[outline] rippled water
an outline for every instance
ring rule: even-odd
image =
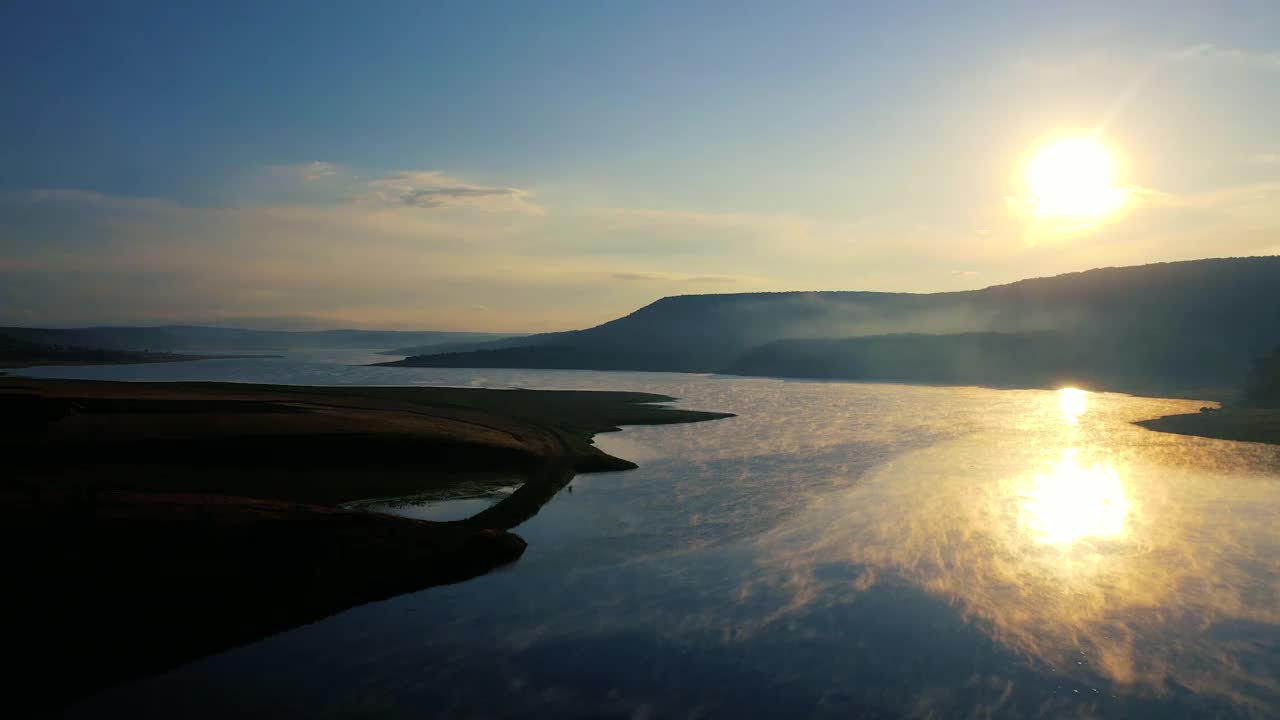
[[[637,471],[582,476],[517,531],[531,543],[523,559],[509,568],[459,585],[435,588],[364,607],[106,694],[81,709],[86,718],[114,712],[167,717],[304,713],[316,716],[514,716],[733,717],[770,715],[851,717],[1280,717],[1280,448],[1161,434],[1133,426],[1131,421],[1198,408],[1199,402],[1081,393],[802,382],[663,374],[350,368],[284,359],[39,370],[41,375],[314,383],[430,384],[643,390],[678,396],[682,406],[739,413],[737,418],[694,425],[634,428],[597,438],[604,449],[642,464]]]

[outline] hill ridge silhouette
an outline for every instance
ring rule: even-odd
[[[613,320],[586,329],[526,336],[406,358],[395,365],[437,367],[504,367],[741,373],[776,376],[936,382],[938,373],[957,384],[991,384],[989,365],[1021,370],[1011,384],[1039,387],[1069,376],[1078,382],[1108,389],[1184,394],[1235,385],[1256,359],[1280,342],[1280,255],[1157,263],[1125,267],[1109,267],[1017,281],[976,290],[918,293],[863,291],[797,291],[666,296]],[[966,362],[916,378],[883,369],[898,365],[911,366],[914,355],[962,353]],[[892,334],[951,338],[875,344],[877,354],[891,347],[901,355],[870,359],[868,342],[834,342]],[[823,374],[812,375],[816,353],[823,354]],[[986,345],[962,336],[992,333]],[[1078,359],[1073,365],[1059,362],[1064,353]],[[1019,341],[993,339],[1009,335],[1023,336]]]

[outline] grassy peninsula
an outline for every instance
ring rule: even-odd
[[[310,387],[209,383],[123,383],[0,378],[0,444],[6,470],[0,493],[0,529],[7,547],[20,549],[10,566],[4,613],[14,656],[26,659],[17,679],[46,702],[66,701],[103,687],[272,634],[371,601],[477,575],[519,558],[526,543],[509,531],[554,495],[575,472],[627,469],[635,465],[601,452],[591,444],[592,435],[625,425],[679,423],[727,417],[657,405],[672,398],[642,393],[379,387]],[[463,522],[434,523],[341,509],[346,501],[429,492],[518,474],[525,485],[497,506]]]
[[[1280,346],[1272,352],[1254,361],[1252,370],[1234,397],[1219,408],[1204,407],[1197,413],[1173,415],[1137,422],[1140,426],[1157,431],[1219,439],[1276,444],[1280,444]]]
[[[1140,426],[1156,431],[1218,439],[1275,444],[1280,444],[1280,409],[1249,408],[1241,409],[1228,408],[1220,411],[1173,415],[1136,422]]]

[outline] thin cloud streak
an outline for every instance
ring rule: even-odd
[[[540,213],[544,210],[532,200],[532,193],[524,189],[509,187],[492,187],[470,184],[436,171],[409,171],[386,176],[368,183],[369,192],[357,198],[363,201],[428,209],[451,208],[463,208],[491,212],[509,212]]]
[[[269,175],[281,178],[299,179],[311,182],[338,175],[340,169],[332,163],[320,161],[288,165],[269,165],[265,167],[265,171]]]
[[[1280,51],[1262,51],[1223,47],[1208,43],[1204,43],[1187,47],[1176,53],[1176,57],[1188,60],[1215,61],[1228,62],[1267,70],[1280,71]]]
[[[637,272],[616,272],[609,275],[612,279],[624,281],[664,283],[697,284],[701,285],[712,284],[733,284],[741,282],[741,278],[717,275],[683,276],[659,273]]]

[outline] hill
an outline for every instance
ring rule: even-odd
[[[1257,360],[1244,389],[1241,399],[1243,404],[1255,407],[1280,408],[1280,344],[1270,354]]]
[[[1169,344],[1169,339],[1139,333],[1127,338],[1096,337],[1086,333],[1027,333],[894,334],[827,340],[780,340],[753,350],[726,369],[728,374],[1003,387],[1051,387],[1075,385],[1097,390],[1115,390],[1140,394],[1221,395],[1234,362],[1231,356],[1211,357],[1211,347],[1192,351]]]
[[[1280,340],[1280,257],[1218,259],[1102,269],[1028,280],[972,291],[925,294],[862,292],[799,292],[677,296],[665,298],[618,319],[590,329],[507,339],[467,351],[415,356],[392,365],[687,371],[1039,387],[1070,380],[1112,389],[1152,393],[1185,393],[1237,385],[1255,361]],[[875,336],[892,336],[873,342],[863,339]]]

